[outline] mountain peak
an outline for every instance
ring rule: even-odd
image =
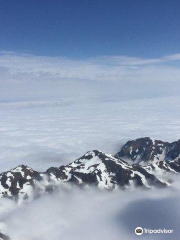
[[[180,141],[178,141],[171,143],[151,139],[149,137],[141,138],[133,140],[127,142],[115,156],[110,155],[98,150],[87,151],[83,156],[77,159],[71,163],[64,166],[48,168],[46,172],[38,172],[25,165],[21,165],[6,172],[0,174],[0,197],[8,197],[22,201],[33,198],[40,194],[50,192],[63,184],[72,183],[79,186],[92,185],[105,189],[112,189],[121,188],[126,189],[132,185],[138,187],[150,188],[155,187],[164,187],[170,184],[169,183],[160,179],[157,172],[165,172],[180,173]],[[127,164],[126,159],[130,160],[132,164]],[[145,166],[141,164],[144,160]]]
[[[150,161],[154,162],[162,160],[165,160],[167,153],[171,146],[171,143],[160,141],[162,140],[158,140],[152,139],[148,137],[143,137],[145,138],[140,138],[133,140],[127,142],[115,156],[117,158],[128,160],[132,161],[132,163],[146,163]]]

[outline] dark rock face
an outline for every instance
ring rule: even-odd
[[[41,174],[28,167],[28,166],[21,165],[9,171],[5,172],[0,175],[0,185],[1,187],[0,196],[6,196],[11,198],[21,195],[22,198],[26,198],[27,196],[27,192],[30,192],[34,188],[37,181],[41,181],[42,179]]]
[[[0,240],[10,240],[10,238],[2,233],[0,231]]]
[[[135,163],[140,163],[145,162],[143,163],[151,162],[155,162],[167,160],[173,160],[177,159],[180,155],[180,140],[171,143],[165,142],[158,140],[153,140],[147,137],[143,138],[141,138],[127,142],[122,148],[115,156],[115,157],[119,159],[130,160]]]
[[[156,172],[158,171],[163,172],[180,173],[180,158],[176,160],[164,161],[160,161],[156,163],[147,164],[147,165],[143,167],[145,169],[152,172],[152,171]]]
[[[167,160],[173,160],[178,158],[179,156],[180,158],[180,140],[177,141],[173,142],[172,142],[167,150],[167,154],[166,156]]]

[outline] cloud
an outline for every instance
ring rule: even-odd
[[[92,97],[117,96],[120,94],[124,96],[130,95],[133,97],[141,96],[146,91],[145,95],[170,94],[177,94],[177,88],[180,83],[180,66],[178,65],[180,58],[180,54],[177,54],[155,59],[147,59],[135,57],[123,56],[110,56],[98,57],[87,59],[73,59],[58,57],[37,56],[29,54],[6,52],[0,52],[0,101],[5,100],[40,99],[38,100],[66,98]],[[146,88],[147,88],[153,91],[147,92]]]
[[[5,207],[11,209],[2,215],[1,218],[6,224],[6,232],[15,240],[30,240],[34,239],[41,240],[54,240],[58,239],[67,240],[71,239],[76,240],[85,238],[88,240],[110,239],[117,240],[123,238],[123,239],[134,240],[139,238],[134,231],[136,227],[155,229],[171,229],[175,232],[172,234],[142,234],[141,239],[177,239],[180,233],[179,227],[180,219],[179,209],[180,205],[178,200],[179,198],[179,189],[173,189],[157,190],[147,191],[138,189],[134,189],[127,191],[118,190],[114,191],[104,191],[91,188],[85,189],[80,189],[70,185],[65,187],[61,187],[58,191],[51,195],[44,196],[28,204],[23,205],[19,207],[12,206],[8,203],[4,204]],[[180,180],[176,179],[177,183]]]
[[[113,80],[118,81],[130,79],[133,80],[136,75],[135,80],[139,78],[146,81],[149,71],[154,72],[154,77],[158,80],[163,79],[165,74],[162,74],[164,71],[170,75],[175,72],[170,80],[175,80],[179,79],[178,75],[180,72],[180,67],[171,66],[167,66],[168,62],[180,61],[180,54],[177,54],[155,59],[146,59],[134,57],[122,56],[110,56],[87,59],[79,60],[81,59],[71,59],[59,57],[52,57],[40,56],[24,54],[18,54],[10,52],[1,52],[0,57],[0,70],[1,80],[12,81],[34,81],[49,81],[72,80],[78,80],[111,81]],[[158,73],[158,76],[155,75]],[[162,75],[160,79],[161,73]]]

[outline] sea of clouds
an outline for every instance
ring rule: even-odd
[[[91,101],[87,102],[63,100],[54,102],[38,102],[4,103],[0,104],[1,111],[0,132],[0,148],[1,152],[0,159],[1,172],[22,164],[26,164],[34,169],[42,171],[52,166],[58,166],[69,163],[82,155],[89,150],[98,149],[108,153],[116,153],[127,140],[139,137],[146,136],[169,141],[177,140],[180,136],[179,112],[180,98],[176,97],[141,99],[114,101]],[[176,178],[176,186],[171,189],[146,191],[134,189],[127,191],[104,192],[93,189],[82,190],[73,188],[62,189],[51,195],[43,196],[39,199],[28,204],[17,207],[10,201],[1,202],[0,211],[0,228],[15,240],[75,240],[84,239],[91,240],[128,239],[133,240],[138,238],[134,232],[136,227],[155,229],[174,229],[173,234],[148,234],[141,236],[141,239],[177,239],[180,234],[179,226],[180,220],[180,205],[179,200],[180,194],[178,185],[180,181]]]
[[[135,228],[140,227],[148,229],[164,229],[173,230],[173,234],[143,234],[140,239],[155,239],[159,240],[168,239],[178,239],[180,232],[179,226],[180,218],[179,187],[162,190],[154,190],[150,191],[137,189],[132,189],[128,191],[119,190],[110,192],[94,189],[80,189],[71,186],[62,188],[53,194],[44,196],[28,204],[25,204],[18,207],[13,204],[10,200],[3,203],[4,214],[1,213],[1,220],[4,232],[8,234],[15,240],[59,240],[57,239],[67,240],[71,239],[76,240],[82,239],[93,240],[106,239],[104,240],[114,239],[112,240],[125,239],[134,240],[140,238],[135,233]]]
[[[4,171],[23,163],[31,167],[42,171],[52,166],[58,166],[69,163],[84,154],[90,150],[96,149],[112,154],[116,153],[127,140],[148,136],[157,139],[169,141],[174,141],[180,138],[179,110],[180,102],[180,97],[167,97],[165,98],[139,99],[131,100],[110,101],[80,102],[71,100],[52,102],[46,102],[4,103],[0,104],[0,165],[1,171]]]
[[[116,153],[127,140],[148,136],[157,139],[169,141],[174,141],[180,138],[180,99],[179,95],[180,83],[179,54],[155,59],[146,59],[127,57],[100,58],[85,60],[41,57],[30,55],[10,53],[0,53],[0,166],[1,172],[8,170],[20,164],[25,164],[39,171],[43,171],[52,166],[59,166],[70,163],[90,150],[96,149],[112,154]],[[139,190],[104,192],[93,189],[83,190],[74,188],[62,189],[52,195],[43,196],[39,199],[28,204],[17,207],[10,201],[0,201],[0,212],[1,228],[16,240],[54,240],[58,239],[67,240],[85,239],[89,240],[110,239],[135,239],[139,237],[134,234],[135,227],[153,228],[152,229],[162,228],[174,229],[174,233],[170,235],[149,235],[141,236],[141,239],[177,239],[179,235],[180,213],[178,178],[175,187],[159,191],[143,191]],[[173,60],[177,63],[172,65]]]

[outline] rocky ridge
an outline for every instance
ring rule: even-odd
[[[90,151],[70,164],[58,168],[54,167],[49,168],[46,172],[38,172],[27,166],[21,165],[9,171],[0,174],[0,197],[8,197],[19,201],[30,200],[44,193],[48,193],[63,184],[68,183],[74,184],[80,186],[92,185],[104,189],[115,189],[117,188],[126,189],[131,186],[147,188],[147,189],[155,187],[165,187],[169,185],[169,183],[161,178],[159,174],[169,173],[180,173],[180,140],[172,143],[165,142],[158,140],[153,140],[149,138],[142,138],[131,141],[128,141],[115,156],[109,155],[97,150]],[[133,164],[128,164],[130,160]]]

